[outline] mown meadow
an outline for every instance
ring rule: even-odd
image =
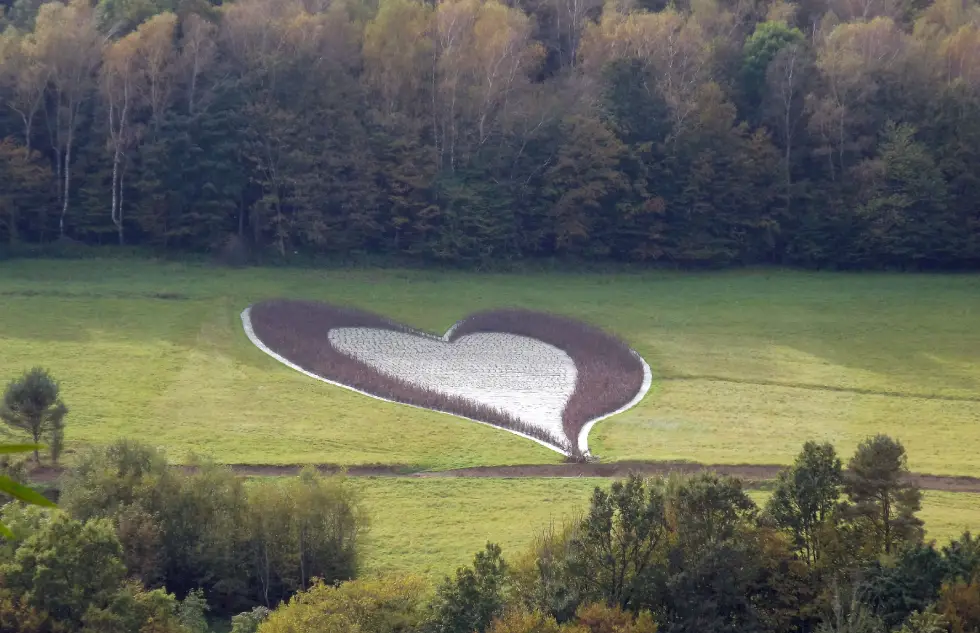
[[[401,464],[419,470],[482,465],[556,462],[561,456],[520,438],[447,416],[379,402],[313,381],[281,365],[252,346],[242,332],[239,314],[250,303],[268,297],[307,298],[357,306],[439,334],[472,311],[508,305],[553,311],[586,320],[625,339],[653,366],[652,393],[636,408],[596,426],[589,441],[594,452],[607,462],[623,459],[681,459],[711,463],[788,463],[804,439],[829,440],[846,454],[864,437],[882,431],[900,439],[908,448],[914,471],[980,476],[974,449],[980,437],[980,276],[804,273],[772,270],[711,273],[576,274],[546,273],[517,275],[395,270],[218,269],[205,266],[125,260],[35,260],[0,262],[0,375],[12,377],[33,364],[44,364],[61,380],[70,407],[69,443],[98,443],[124,436],[164,446],[175,460],[197,451],[225,463],[282,463]]]
[[[420,573],[439,578],[452,572],[489,541],[499,543],[506,556],[516,556],[524,552],[537,534],[553,525],[559,527],[566,521],[578,520],[588,508],[590,495],[596,486],[609,488],[609,480],[598,478],[555,479],[447,478],[405,479],[370,477],[351,479],[370,512],[370,525],[364,540],[363,563],[365,573],[395,570]],[[980,529],[980,494],[925,491],[920,516],[925,523],[927,541],[933,539],[942,544],[960,536],[965,529]],[[766,490],[750,490],[749,494],[761,508],[772,494]]]

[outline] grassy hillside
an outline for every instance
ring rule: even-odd
[[[401,570],[440,576],[472,561],[472,555],[490,541],[501,544],[505,557],[516,555],[528,546],[536,531],[578,516],[587,509],[590,495],[595,486],[608,486],[610,481],[601,479],[418,479],[360,478],[353,481],[359,488],[372,517],[372,526],[366,538],[364,566],[366,571]],[[921,516],[926,523],[927,538],[943,542],[959,536],[967,528],[980,529],[980,494],[926,491]],[[764,504],[770,493],[751,490],[750,495],[758,504]]]
[[[198,450],[225,462],[258,463],[335,462],[350,464],[402,463],[421,468],[555,462],[557,454],[508,434],[447,416],[379,402],[309,380],[254,349],[240,330],[239,311],[254,300],[276,296],[321,299],[376,311],[438,333],[473,310],[508,305],[555,311],[588,320],[626,339],[652,364],[655,388],[638,408],[598,425],[592,433],[592,449],[605,460],[674,458],[723,463],[788,463],[806,438],[831,439],[845,455],[866,435],[887,431],[905,442],[915,471],[980,475],[975,451],[980,435],[980,276],[855,275],[757,271],[698,274],[493,275],[397,271],[309,271],[262,269],[230,270],[135,261],[17,261],[0,263],[0,377],[12,377],[35,363],[46,366],[64,382],[71,442],[100,442],[125,435],[165,446],[176,459]]]

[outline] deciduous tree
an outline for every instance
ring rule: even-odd
[[[20,116],[23,126],[23,141],[27,154],[31,156],[34,124],[35,118],[42,105],[51,71],[39,56],[36,38],[33,33],[21,33],[14,29],[7,29],[0,36],[0,93],[5,93],[8,107]]]
[[[139,102],[142,79],[139,64],[139,33],[133,33],[107,47],[101,72],[101,84],[107,107],[109,143],[112,152],[111,219],[117,230],[120,245],[124,244],[123,203],[123,183],[124,161],[128,151],[135,143],[138,133],[134,119]]]
[[[818,444],[808,440],[792,467],[780,473],[777,485],[767,505],[766,509],[778,526],[791,532],[796,548],[803,552],[805,561],[813,566],[819,561],[822,551],[820,540],[821,529],[830,521],[839,504],[843,483],[842,463],[831,443]]]
[[[666,509],[663,492],[656,485],[650,485],[637,475],[632,475],[624,481],[615,481],[607,492],[597,487],[594,491],[589,510],[572,542],[574,569],[582,585],[582,595],[624,608],[632,606],[635,597],[655,561],[664,555],[663,548],[668,538]]]
[[[125,568],[120,558],[121,548],[110,520],[104,519],[81,522],[59,512],[45,525],[17,548],[13,561],[0,565],[0,574],[4,579],[4,586],[25,597],[27,603],[48,614],[53,618],[70,626],[78,627],[89,608],[105,608],[122,585],[125,575]]]
[[[38,59],[46,70],[54,93],[51,108],[48,114],[58,174],[62,180],[60,195],[61,209],[59,220],[59,236],[66,236],[66,218],[70,207],[72,152],[83,106],[95,84],[95,71],[100,61],[102,39],[96,30],[92,6],[87,0],[74,0],[68,5],[55,2],[43,4],[38,13],[34,35]]]

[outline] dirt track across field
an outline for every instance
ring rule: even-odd
[[[708,471],[740,478],[750,487],[758,487],[765,482],[773,480],[785,466],[775,465],[711,465],[689,462],[653,461],[638,462],[544,464],[512,466],[487,466],[438,471],[417,471],[405,465],[375,465],[346,467],[347,475],[353,477],[376,476],[422,478],[455,477],[512,478],[550,478],[594,477],[607,478],[624,477],[630,473],[637,473],[649,476],[666,475],[670,473],[689,474]],[[913,473],[910,478],[923,490],[980,493],[980,478],[974,477]],[[233,464],[229,467],[239,475],[248,477],[296,476],[302,465],[261,465]],[[60,474],[60,469],[43,467],[31,473],[31,479],[38,483],[54,483]],[[321,472],[332,473],[341,470],[341,466],[325,464],[316,466]]]

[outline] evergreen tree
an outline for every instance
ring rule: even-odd
[[[9,383],[0,402],[0,419],[10,427],[28,434],[36,446],[44,439],[51,441],[51,456],[56,463],[63,442],[64,419],[69,411],[59,396],[60,386],[43,368],[32,368],[19,379]],[[34,463],[40,463],[39,448],[34,448]]]
[[[923,533],[922,527],[923,523],[915,514],[921,509],[921,491],[907,480],[909,473],[905,448],[901,443],[885,435],[877,435],[862,442],[848,464],[848,471],[845,478],[845,491],[850,501],[846,512],[870,538],[870,544],[877,552],[891,553],[901,541],[913,543],[921,541]]]

